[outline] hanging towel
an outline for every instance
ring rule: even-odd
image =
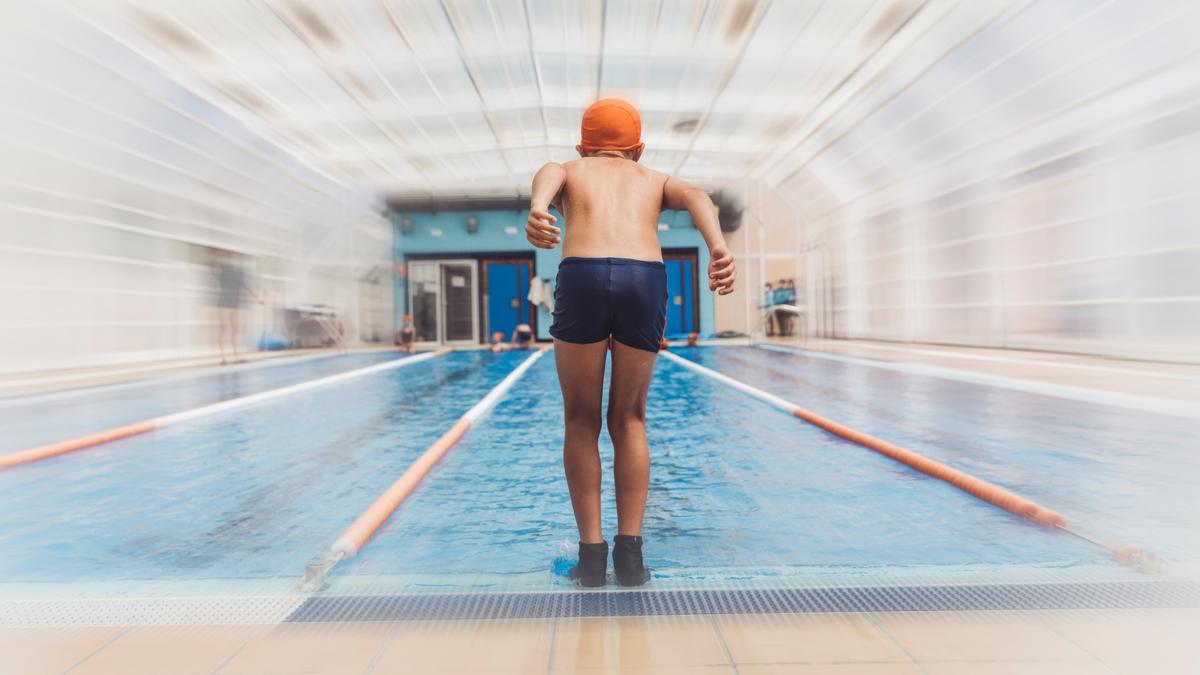
[[[531,280],[530,289],[527,297],[528,301],[535,305],[545,308],[547,312],[553,313],[553,294],[550,289],[549,282],[541,278],[536,277]]]

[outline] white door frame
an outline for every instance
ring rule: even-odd
[[[434,265],[437,271],[436,326],[437,343],[442,344],[478,344],[479,328],[479,304],[478,261],[468,258],[439,258],[437,259],[422,259],[408,260],[406,264],[409,269],[408,298],[408,308],[413,307],[414,285],[411,281],[412,277],[411,268],[415,265]],[[442,284],[443,279],[442,271],[445,264],[467,265],[470,269],[471,305],[471,315],[472,335],[470,339],[447,341],[445,337],[445,323],[444,302],[445,294]]]

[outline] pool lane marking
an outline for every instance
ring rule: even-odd
[[[1010,364],[1015,364],[1062,369],[1079,370],[1162,379],[1189,381],[1200,381],[1200,375],[1174,373],[1152,370],[1057,362],[1046,360],[1027,359],[954,352],[950,351],[887,346],[861,343],[855,343],[853,347],[858,348],[937,356],[958,359]],[[797,347],[796,350],[816,351]]]
[[[549,348],[543,348],[533,353],[513,370],[482,399],[456,421],[454,425],[439,438],[383,493],[376,499],[332,545],[330,554],[353,558],[444,455],[464,436],[471,426],[489,411]]]
[[[471,426],[490,411],[536,361],[551,349],[547,347],[536,351],[515,368],[485,396],[457,420],[454,425],[431,445],[334,541],[328,555],[322,562],[309,567],[302,586],[308,590],[317,590],[323,586],[324,577],[332,567],[343,559],[355,556],[408,497],[432,469],[467,432]]]
[[[1156,397],[1099,390],[1078,386],[1053,383],[985,373],[979,373],[950,367],[898,362],[775,344],[757,344],[756,348],[772,351],[913,374],[940,378],[1089,403],[1114,406],[1151,413],[1190,418],[1200,418],[1200,406]]]
[[[133,374],[145,371],[148,376],[109,382],[87,383],[87,378],[78,375],[61,378],[64,382],[74,378],[85,382],[81,386],[24,394],[7,394],[2,390],[13,385],[12,381],[0,382],[0,409],[25,406],[45,402],[113,392],[133,388],[159,385],[181,380],[229,374],[331,358],[338,356],[375,355],[387,352],[394,352],[396,348],[364,348],[346,352],[329,350],[318,353],[258,358],[244,363],[228,365],[217,365],[206,357],[188,361],[175,367],[150,367],[97,373],[96,377],[125,373]],[[153,375],[157,371],[161,371],[160,375]],[[31,379],[23,382],[36,382]]]
[[[995,485],[925,456],[831,420],[774,395],[664,350],[662,355],[678,364],[723,383],[770,404],[824,430],[895,460],[932,477],[937,478],[975,497],[1044,526],[1055,528],[1066,528],[1066,520],[1061,514],[1046,508],[1005,488]]]
[[[83,436],[0,455],[0,470],[23,464],[53,457],[160,429],[174,424],[253,405],[275,399],[384,371],[419,363],[447,353],[451,349],[441,349],[435,351],[399,359],[284,387],[232,399],[192,409],[93,433]]]

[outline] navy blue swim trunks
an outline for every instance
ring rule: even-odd
[[[554,294],[554,320],[549,332],[553,337],[567,342],[584,344],[598,342],[610,336],[628,346],[654,352],[658,351],[665,326],[667,295],[667,280],[665,266],[662,262],[614,258],[588,258],[570,257],[562,260],[559,267]]]

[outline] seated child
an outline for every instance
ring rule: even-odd
[[[396,342],[401,352],[410,353],[414,352],[415,338],[415,328],[413,324],[413,318],[411,314],[405,314],[403,317],[403,324],[401,328],[397,333]]]
[[[508,350],[509,346],[504,339],[505,337],[503,331],[494,331],[491,336],[490,350],[494,353],[503,352]]]

